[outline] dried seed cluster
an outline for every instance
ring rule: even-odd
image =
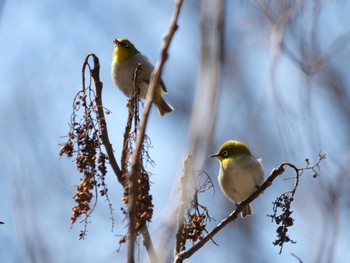
[[[92,77],[96,85],[96,90],[99,92],[96,82],[100,84],[99,88],[102,88],[102,83],[99,83],[98,69],[92,69],[86,60],[83,67],[83,89],[77,93],[73,103],[73,111],[70,122],[70,130],[68,134],[68,141],[62,145],[60,152],[60,156],[65,155],[69,157],[75,156],[75,161],[79,172],[83,174],[76,188],[74,199],[77,204],[73,208],[73,213],[71,217],[72,225],[76,222],[78,218],[84,217],[82,221],[85,225],[84,229],[80,234],[80,238],[85,238],[87,230],[88,219],[93,211],[97,201],[97,197],[98,193],[106,198],[112,215],[113,210],[107,193],[108,189],[105,183],[107,155],[102,150],[102,135],[105,140],[106,129],[105,122],[103,114],[100,117],[101,112],[102,102],[98,95],[97,100],[94,91],[91,87]],[[138,77],[141,71],[141,64],[135,70],[135,93],[128,103],[129,111],[124,137],[121,162],[122,184],[124,188],[124,195],[123,202],[128,205],[130,191],[129,182],[127,176],[129,172],[133,149],[136,139],[136,135],[139,118],[138,103],[140,102],[138,98]],[[150,183],[149,178],[150,174],[145,169],[146,164],[154,164],[147,151],[151,147],[149,137],[145,136],[144,143],[142,147],[141,158],[136,182],[138,187],[135,194],[136,198],[136,222],[134,228],[138,232],[145,223],[151,221],[153,213],[152,195],[150,195]],[[90,71],[90,83],[87,88],[85,84],[85,70],[87,66]],[[126,243],[128,235],[124,235],[119,243]],[[127,216],[129,210],[122,208],[123,213]],[[94,55],[94,63],[98,65],[98,59]],[[133,125],[134,131],[130,132]],[[112,223],[114,223],[113,214],[112,217]],[[109,114],[108,110],[105,114]]]
[[[289,227],[293,226],[294,219],[292,217],[291,204],[294,200],[291,194],[291,193],[288,192],[283,194],[279,197],[273,202],[273,208],[274,214],[268,216],[272,218],[272,219],[278,226],[277,231],[276,229],[277,234],[277,238],[273,243],[273,245],[282,247],[280,248],[280,252],[281,254],[283,247],[284,244],[289,242],[293,243],[297,243],[295,241],[291,240],[287,233]],[[281,210],[281,212],[278,216],[278,210]]]
[[[149,176],[147,172],[142,168],[141,169],[141,170],[138,174],[138,182],[139,188],[138,197],[136,203],[136,207],[137,211],[136,216],[136,221],[135,230],[139,230],[141,226],[143,226],[147,221],[151,221],[153,213],[153,208],[154,206],[152,202],[152,195],[150,195],[150,187]]]
[[[150,193],[150,173],[144,168],[144,164],[148,163],[152,165],[155,164],[148,154],[148,150],[151,145],[150,140],[148,136],[146,136],[142,149],[141,154],[141,160],[139,166],[139,170],[137,174],[137,183],[138,187],[137,189],[136,212],[136,217],[135,230],[139,231],[142,226],[147,222],[151,221],[153,214],[153,199]],[[136,139],[136,130],[128,137],[128,148],[124,149],[128,153],[127,160],[128,158],[127,164],[130,164],[133,151],[133,145]],[[123,201],[127,206],[129,199],[129,184],[127,179],[125,177],[125,185]],[[123,209],[123,213],[127,216],[127,209]],[[126,171],[128,169],[123,169]]]
[[[151,142],[149,137],[146,134],[143,142],[138,171],[136,174],[137,178],[136,183],[137,183],[136,192],[136,200],[134,209],[136,213],[135,218],[135,224],[134,228],[138,234],[142,226],[151,221],[153,214],[153,204],[152,196],[150,193],[150,173],[146,172],[145,166],[148,164],[154,165],[153,161],[150,157],[148,151],[151,146]],[[140,121],[139,114],[139,105],[140,101],[138,97],[138,92],[134,92],[133,96],[128,102],[128,109],[129,109],[127,121],[125,128],[123,144],[123,149],[121,159],[121,168],[124,184],[124,196],[122,200],[125,204],[127,206],[129,202],[130,187],[129,182],[133,178],[128,178],[130,167],[137,135],[137,128]],[[119,242],[121,244],[125,243],[128,239],[128,235],[124,235]],[[121,208],[126,218],[128,215],[128,208]],[[137,79],[138,76],[139,66],[135,70],[134,78]],[[137,86],[137,80],[135,85]]]
[[[183,226],[181,242],[180,243],[180,251],[184,251],[186,248],[186,241],[189,240],[193,244],[204,237],[205,233],[209,233],[206,229],[207,223],[215,219],[210,216],[207,208],[199,203],[199,194],[205,192],[210,189],[214,190],[214,187],[209,175],[202,171],[192,171],[191,176],[193,178],[189,178],[196,186],[192,199],[188,206],[186,215],[185,216],[185,221]],[[182,185],[181,187],[187,187]]]
[[[152,195],[149,194],[150,190],[149,175],[145,170],[141,170],[138,174],[138,194],[136,202],[136,221],[135,230],[138,231],[146,222],[150,222],[152,218],[153,212],[153,208],[154,206],[152,202]],[[128,204],[129,199],[128,190],[128,184],[126,184],[126,190],[124,193],[123,203]],[[127,216],[127,210],[122,208],[123,213]]]
[[[197,241],[202,239],[204,235],[202,231],[206,231],[206,226],[207,224],[206,215],[203,213],[199,215],[195,214],[191,214],[188,219],[189,221],[184,224],[183,232],[183,236],[182,240],[185,242],[181,242],[180,246],[180,250],[182,251],[186,249],[185,244],[186,244],[186,240],[190,240],[193,244]]]
[[[78,218],[84,215],[85,227],[84,231],[81,231],[80,238],[84,238],[86,233],[86,228],[87,220],[93,209],[96,203],[97,193],[99,192],[101,196],[105,196],[111,210],[111,205],[107,195],[108,189],[105,183],[106,167],[106,161],[108,161],[108,156],[101,150],[100,128],[95,120],[96,120],[96,106],[93,100],[89,100],[89,103],[86,102],[87,98],[92,98],[90,93],[88,97],[85,92],[81,91],[75,98],[72,117],[71,116],[70,130],[68,134],[68,141],[62,145],[59,155],[61,156],[65,154],[68,157],[76,156],[75,160],[78,171],[82,174],[80,181],[76,188],[74,199],[77,204],[72,209],[71,223],[74,224]],[[81,121],[76,121],[79,109],[84,109],[84,113],[80,120]],[[95,203],[92,202],[95,197]]]

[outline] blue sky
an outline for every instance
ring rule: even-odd
[[[76,240],[82,227],[78,223],[70,230],[70,217],[75,187],[80,178],[73,161],[58,156],[59,146],[68,131],[73,98],[81,86],[81,68],[86,55],[92,51],[99,57],[101,65],[101,79],[104,84],[104,104],[112,113],[107,120],[117,159],[120,158],[121,140],[126,118],[126,98],[114,87],[109,75],[114,37],[128,37],[154,64],[159,56],[162,37],[168,27],[173,7],[172,1],[92,1],[30,1],[6,0],[0,15],[0,105],[1,129],[0,146],[2,150],[0,185],[1,196],[0,219],[6,223],[0,226],[0,259],[5,262],[26,262],[29,254],[38,262],[113,262],[125,256],[125,249],[117,255],[119,236],[126,232],[120,208],[121,188],[112,176],[107,178],[114,210],[115,227],[112,233],[107,205],[101,199],[89,225],[87,239],[83,241]],[[328,155],[321,167],[321,177],[315,180],[309,175],[304,177],[295,202],[295,224],[289,236],[298,241],[296,245],[287,244],[282,255],[278,255],[278,248],[271,245],[275,237],[275,227],[265,215],[271,213],[271,203],[277,195],[286,190],[286,181],[281,180],[253,203],[256,210],[255,216],[231,225],[214,239],[220,246],[209,243],[186,262],[226,262],[235,260],[242,261],[242,252],[249,249],[250,257],[244,259],[251,262],[296,262],[292,252],[306,262],[315,261],[324,236],[331,238],[335,230],[327,220],[332,211],[326,204],[330,197],[327,188],[343,189],[336,184],[342,173],[348,178],[349,172],[345,165],[349,159],[349,115],[342,101],[349,101],[349,78],[347,74],[349,55],[349,41],[335,51],[324,70],[312,76],[306,76],[290,57],[283,54],[279,57],[274,75],[279,105],[271,95],[272,88],[270,75],[272,62],[269,38],[269,22],[247,4],[229,3],[226,9],[226,60],[220,92],[213,149],[204,155],[212,154],[227,139],[237,139],[247,142],[256,156],[263,158],[266,173],[283,161],[289,161],[301,167],[306,157],[315,162],[320,150]],[[175,112],[161,119],[153,108],[147,133],[151,138],[153,147],[150,152],[156,164],[152,169],[152,193],[155,205],[154,219],[150,226],[151,234],[159,238],[174,213],[174,192],[188,146],[188,131],[191,106],[194,96],[200,59],[200,5],[186,0],[179,18],[179,28],[171,45],[170,52],[163,74],[169,93],[166,98],[175,108]],[[322,3],[317,38],[321,55],[325,54],[336,38],[348,32],[349,3]],[[217,221],[209,225],[209,230],[235,207],[222,194],[216,183],[217,161],[205,160],[205,166],[217,187],[214,197],[208,193],[203,199]],[[341,192],[340,210],[333,261],[337,262],[349,256],[347,247],[350,242],[345,220],[348,215],[347,197]],[[309,10],[295,20],[294,30],[286,30],[284,39],[292,50],[297,51],[301,40],[305,40],[306,48],[309,41]],[[253,230],[253,248],[240,240],[240,235],[248,235]],[[332,87],[345,87],[339,97]],[[336,78],[334,86],[328,83]]]

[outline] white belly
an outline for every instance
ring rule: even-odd
[[[150,77],[150,75],[154,68],[147,58],[141,54],[136,54],[131,58],[118,64],[118,65],[112,62],[111,72],[114,83],[127,97],[131,97],[134,92],[134,82],[133,78],[135,70],[138,64],[141,63],[142,67],[141,74],[139,77],[139,84],[140,92],[139,96],[144,99],[146,98]]]
[[[219,184],[222,190],[227,197],[234,201],[238,203],[244,200],[251,195],[262,182],[264,177],[263,167],[260,161],[249,155],[244,155],[231,162],[230,164],[221,166],[219,174]]]

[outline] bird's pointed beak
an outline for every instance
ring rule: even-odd
[[[215,153],[215,154],[209,156],[208,158],[218,157],[219,155],[219,153]]]
[[[117,38],[115,38],[114,37],[113,42],[115,45],[120,45],[120,43]]]

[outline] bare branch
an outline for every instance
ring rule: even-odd
[[[247,205],[253,201],[258,197],[259,197],[262,192],[272,185],[272,182],[280,175],[285,171],[284,166],[289,166],[295,170],[298,175],[299,171],[292,163],[285,162],[281,164],[278,168],[272,170],[271,174],[261,186],[249,197],[244,201],[240,203],[240,208],[233,211],[228,217],[223,220],[210,232],[201,240],[191,248],[176,255],[174,262],[178,263],[183,262],[183,260],[190,257],[210,240],[222,229],[231,222],[235,221],[243,208]]]
[[[140,230],[143,238],[143,243],[147,251],[151,262],[154,263],[158,263],[159,261],[153,245],[153,243],[148,230],[147,226],[144,225]]]
[[[84,74],[85,68],[88,63],[89,58],[92,57],[94,62],[94,68],[91,69],[91,75],[94,81],[96,89],[96,100],[98,120],[100,122],[101,132],[101,138],[107,152],[110,164],[120,184],[124,187],[124,182],[122,178],[122,174],[114,155],[112,146],[109,140],[109,138],[102,104],[102,92],[103,84],[100,80],[99,72],[100,68],[99,60],[95,54],[91,53],[86,57],[83,69],[83,85],[85,82],[85,78]]]
[[[183,2],[182,0],[175,0],[175,5],[173,13],[170,24],[169,32],[164,36],[164,42],[162,47],[161,56],[156,66],[151,75],[150,83],[147,94],[144,111],[143,112],[143,117],[139,126],[136,141],[135,149],[133,153],[131,164],[131,170],[129,176],[132,178],[136,178],[137,173],[140,162],[141,154],[145,137],[145,132],[151,107],[153,103],[155,91],[159,84],[162,69],[166,60],[168,56],[168,49],[175,32],[178,28],[177,24],[177,20],[179,15],[180,9]],[[128,258],[128,262],[133,262],[133,256]],[[128,241],[134,243],[136,240],[130,240]],[[131,250],[130,253],[134,253]],[[131,255],[128,253],[129,257]]]
[[[136,171],[132,176],[131,172],[127,174],[128,184],[128,204],[129,216],[128,247],[128,251],[127,262],[134,263],[134,257],[135,243],[137,235],[136,224],[136,215],[137,211],[136,204],[139,193],[138,188],[138,177]],[[124,136],[123,155],[128,156],[128,145],[129,141],[128,139],[130,132],[132,121],[133,116],[135,112],[134,109],[138,102],[139,89],[138,82],[138,78],[141,72],[141,64],[138,64],[134,72],[134,93],[132,97],[129,102],[129,114],[125,132]],[[124,165],[124,170],[128,169],[126,162]],[[137,121],[135,115],[135,122]],[[136,165],[139,166],[139,163]]]

